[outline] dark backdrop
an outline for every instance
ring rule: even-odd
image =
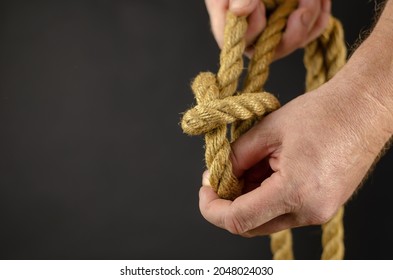
[[[184,136],[179,126],[180,114],[194,102],[188,83],[201,70],[217,71],[218,49],[210,33],[208,17],[202,0],[166,0],[158,1],[130,0],[98,0],[38,1],[0,0],[0,259],[241,259],[270,258],[268,238],[244,239],[230,234],[207,223],[198,212],[198,194],[203,169],[203,139]],[[392,154],[388,152],[357,196],[348,203],[345,220],[347,259],[392,259],[393,243],[381,237],[389,234],[393,215],[390,186],[392,182]],[[268,86],[284,103],[303,91],[302,53],[300,51],[290,57],[274,64]],[[334,14],[343,21],[349,46],[371,25],[375,2],[366,0],[334,1]],[[320,227],[295,230],[295,248],[297,258],[318,258],[320,253]]]

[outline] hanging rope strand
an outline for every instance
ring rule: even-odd
[[[284,2],[276,8],[269,18],[266,27],[256,43],[253,56],[250,61],[244,87],[244,92],[259,92],[264,86],[268,77],[270,64],[272,63],[276,49],[281,40],[283,32],[285,28],[288,16],[296,9],[298,2],[295,0],[284,1]],[[290,230],[284,230],[270,235],[271,241],[271,248],[273,259],[278,260],[289,260],[294,258],[292,244],[292,235]],[[258,118],[251,118],[249,119],[235,122],[232,127],[232,140],[236,139],[250,129]],[[274,6],[270,3],[268,3],[267,8]]]

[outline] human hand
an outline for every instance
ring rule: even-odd
[[[380,103],[367,96],[366,90],[379,92],[377,87],[362,88],[355,85],[346,78],[338,77],[313,92],[302,95],[267,116],[249,131],[233,143],[231,159],[234,173],[244,184],[244,194],[233,201],[220,199],[210,186],[208,172],[203,175],[203,186],[200,191],[200,209],[203,216],[210,222],[233,233],[248,237],[269,234],[290,228],[327,222],[348,199],[359,185],[385,143],[392,134],[380,126],[382,124],[392,127],[384,117],[388,115]],[[359,91],[363,95],[359,99]]]
[[[327,26],[329,19],[331,7],[331,0],[299,0],[299,7],[292,13],[288,19],[287,26],[280,43],[274,55],[276,60],[289,54],[297,49],[305,46],[319,36]],[[226,13],[228,10],[238,16],[247,16],[248,28],[245,37],[247,49],[246,54],[252,56],[252,45],[266,26],[266,22],[265,7],[261,0],[205,0],[206,6],[210,17],[212,32],[220,48],[223,44]]]

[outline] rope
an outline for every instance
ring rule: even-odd
[[[266,27],[255,44],[254,54],[249,64],[242,92],[236,92],[238,88],[238,82],[243,70],[243,55],[245,48],[244,36],[247,29],[247,22],[245,17],[237,17],[228,11],[224,35],[224,43],[220,56],[220,65],[217,76],[210,72],[201,73],[193,80],[192,87],[198,105],[184,113],[181,124],[184,132],[190,135],[196,135],[205,134],[205,158],[207,167],[210,172],[210,182],[213,188],[221,198],[232,200],[242,194],[242,185],[232,173],[232,165],[229,157],[231,150],[229,141],[227,137],[227,126],[231,125],[231,141],[235,140],[253,126],[254,123],[267,114],[279,108],[279,102],[273,95],[262,90],[269,74],[269,66],[272,62],[276,48],[280,42],[288,17],[297,8],[297,0],[263,0],[264,4],[271,12]],[[327,81],[345,64],[346,52],[341,23],[332,17],[326,30],[320,37],[308,45],[305,49],[304,63],[307,70],[306,81],[306,90],[311,91]],[[343,234],[343,209],[340,209],[334,218],[323,226],[322,242],[323,248],[322,259],[342,259],[344,255]],[[293,259],[291,230],[285,230],[271,235],[271,248],[274,259]]]

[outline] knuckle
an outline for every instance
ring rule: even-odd
[[[210,216],[208,211],[208,207],[205,205],[201,203],[199,203],[199,208],[200,212],[204,219],[207,219],[205,220],[210,221]]]
[[[316,208],[309,217],[307,223],[311,225],[319,225],[324,224],[330,220],[333,216],[337,210],[335,206],[328,204],[324,205]]]
[[[309,36],[308,32],[306,31],[308,30],[302,30],[302,31],[298,37],[296,43],[296,48],[302,48],[306,46],[308,42]]]
[[[247,235],[247,232],[249,229],[247,225],[247,221],[244,218],[244,217],[238,209],[239,208],[230,208],[230,210],[226,216],[225,215],[224,222],[223,221],[224,226],[230,233],[243,236],[243,235]]]
[[[306,34],[303,32],[297,32],[297,34],[294,34],[289,37],[286,43],[283,47],[283,52],[286,53],[290,53],[301,47],[303,47],[302,46],[306,39]]]

